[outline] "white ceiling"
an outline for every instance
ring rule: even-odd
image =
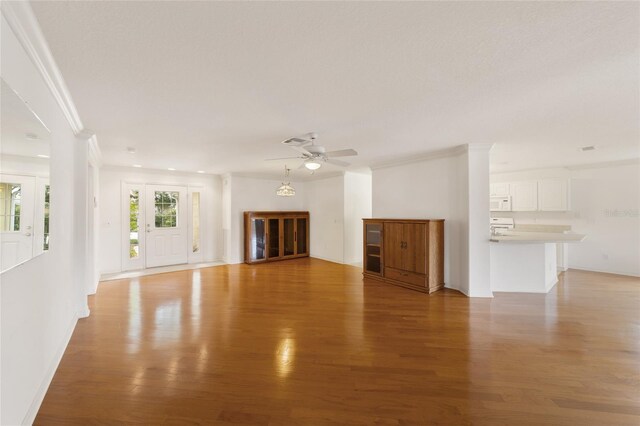
[[[129,166],[137,162],[145,167],[212,172],[279,173],[284,163],[262,161],[294,153],[279,141],[315,130],[327,150],[354,148],[361,154],[352,163],[356,168],[471,142],[496,143],[494,157],[497,167],[525,167],[590,162],[577,147],[596,145],[595,161],[638,157],[639,130],[640,4],[635,2],[410,2],[402,3],[268,2],[31,2],[85,125],[97,133],[106,164]],[[325,165],[319,172],[334,172],[339,169]],[[128,146],[138,149],[135,155],[125,152]]]

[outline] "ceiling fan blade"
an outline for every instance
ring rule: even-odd
[[[358,155],[357,151],[356,151],[352,149],[343,149],[345,150],[341,150],[325,152],[325,156],[333,158],[335,157],[339,157],[354,156]]]
[[[310,143],[310,141],[309,140],[297,137],[293,137],[285,140],[280,143],[287,145],[288,146],[300,146],[305,145]]]
[[[340,160],[328,159],[327,158],[326,163],[331,164],[342,167],[346,167],[350,165],[351,164]]]
[[[265,161],[277,161],[281,160],[296,159],[303,159],[304,157],[297,156],[295,157],[287,157],[279,158],[265,159]]]
[[[289,146],[293,149],[301,153],[306,156],[312,156],[313,154],[303,147],[299,146]]]

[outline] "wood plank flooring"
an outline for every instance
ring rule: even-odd
[[[35,421],[37,425],[102,424],[254,424],[277,425],[370,424],[579,425],[640,425],[640,279],[569,270],[549,295],[497,293],[495,299],[470,299],[450,289],[428,295],[362,278],[358,268],[307,258],[270,264],[221,266],[102,283],[90,301],[91,317],[80,320]]]

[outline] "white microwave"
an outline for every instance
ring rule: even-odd
[[[490,199],[490,211],[511,211],[511,196],[491,196]]]

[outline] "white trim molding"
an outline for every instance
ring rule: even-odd
[[[103,163],[101,150],[98,144],[96,135],[94,133],[88,140],[88,152],[89,162],[93,167],[98,168],[102,167]]]
[[[431,160],[449,157],[457,156],[468,152],[469,145],[459,145],[454,147],[432,151],[408,157],[403,157],[388,161],[373,164],[370,168],[373,170],[400,166],[415,163]]]
[[[40,28],[38,22],[28,1],[15,1],[11,2],[3,1],[0,6],[3,15],[17,38],[41,75],[63,113],[73,132],[81,138],[85,135],[87,140],[93,134],[85,130],[68,88],[56,63]]]

